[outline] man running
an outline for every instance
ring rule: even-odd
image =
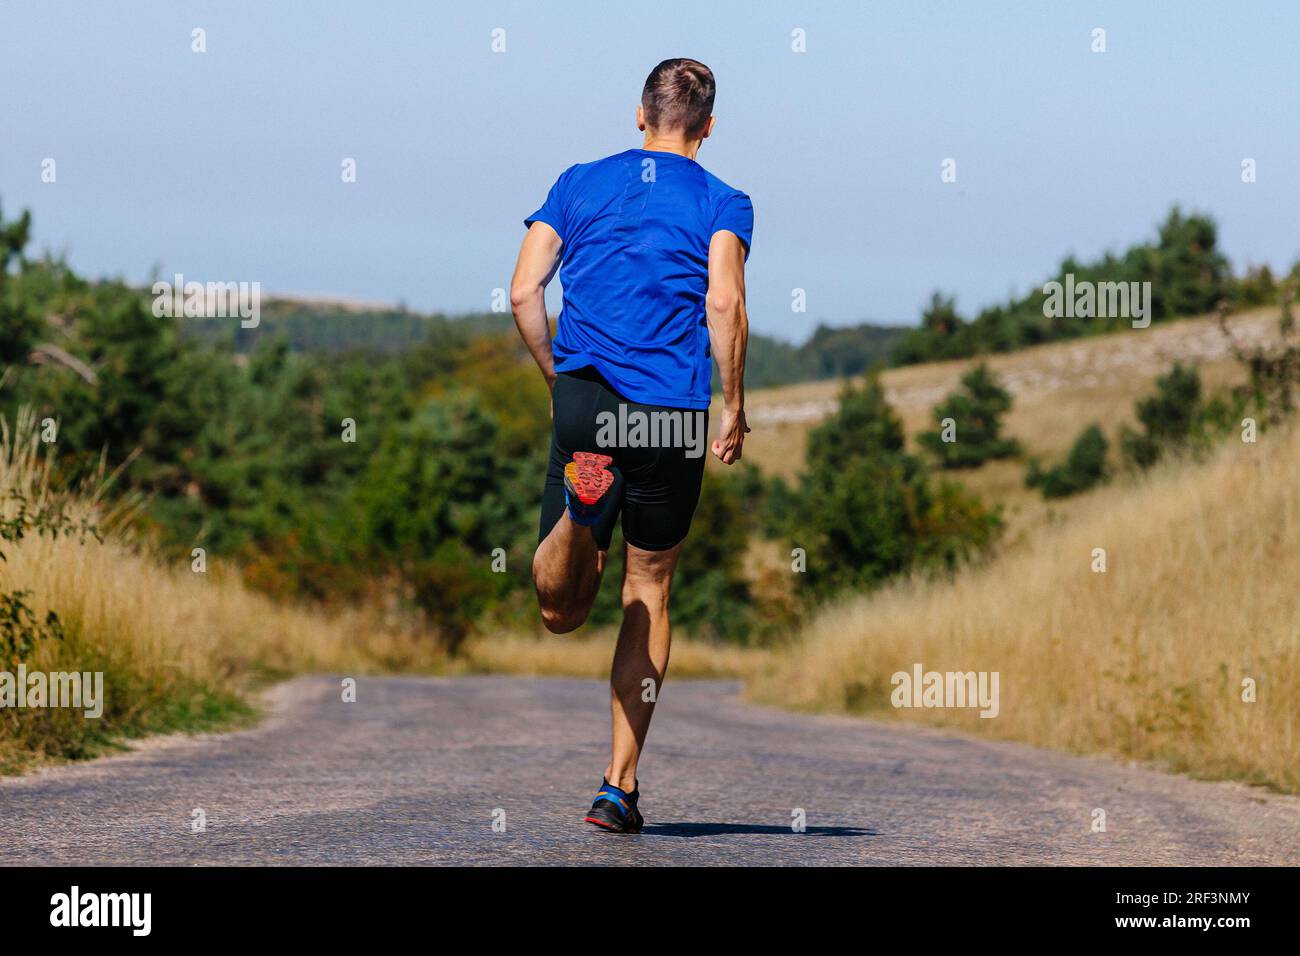
[[[622,620],[611,673],[612,755],[586,821],[616,832],[639,832],[637,765],[670,656],[669,594],[673,573],[700,494],[712,366],[717,359],[723,400],[720,428],[711,451],[727,465],[740,459],[745,432],[743,376],[747,337],[744,268],[751,241],[753,213],[749,197],[712,176],[694,158],[714,127],[715,77],[704,64],[688,59],[669,59],[654,68],[644,86],[635,121],[645,135],[643,147],[568,168],[556,181],[542,207],[525,220],[526,232],[512,281],[511,302],[518,330],[551,389],[553,432],[533,573],[543,623],[553,633],[567,633],[584,624],[597,594],[615,522],[621,514],[625,553]],[[559,268],[564,299],[555,340],[551,342],[543,291]]]

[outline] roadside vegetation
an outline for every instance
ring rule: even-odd
[[[893,670],[987,658],[1009,686],[1037,674],[1043,688],[1008,701],[1016,716],[975,723],[976,731],[1078,749],[1102,750],[1294,788],[1277,755],[1295,714],[1272,703],[1249,712],[1263,738],[1234,763],[1221,748],[1241,736],[1240,715],[1216,695],[1251,667],[1294,689],[1294,651],[1280,594],[1236,567],[1217,590],[1180,563],[1211,546],[1208,575],[1224,560],[1271,567],[1272,532],[1289,533],[1295,505],[1258,485],[1289,458],[1299,361],[1289,309],[1300,267],[1279,281],[1262,269],[1235,278],[1215,247],[1213,222],[1174,211],[1154,242],[1092,264],[1062,263],[1081,276],[1150,278],[1160,290],[1152,330],[1117,332],[1115,323],[1043,322],[1041,295],[966,322],[937,294],[922,327],[901,346],[895,329],[822,329],[799,348],[755,337],[748,382],[835,379],[752,394],[754,433],[737,468],[711,463],[674,588],[674,676],[750,676],[761,699],[798,707],[877,713]],[[586,637],[558,639],[540,633],[529,574],[548,423],[545,387],[502,315],[452,319],[373,307],[271,302],[256,330],[232,320],[157,318],[141,289],[79,277],[60,260],[28,256],[29,217],[0,221],[0,669],[103,670],[109,705],[98,721],[51,709],[0,711],[0,771],[102,752],[138,734],[228,726],[250,718],[257,687],[295,672],[475,672],[604,675],[617,619],[621,542],[617,539]],[[1222,359],[1171,362],[1183,331],[1170,318],[1218,305]],[[1238,593],[1241,588],[1269,606],[1245,616],[1258,635],[1208,612],[1209,637],[1193,626],[1192,605]],[[769,428],[760,421],[765,400],[802,391],[817,395],[818,413]],[[1202,638],[1179,670],[1177,638],[1160,619],[1182,596],[1186,639]],[[1236,482],[1257,499],[1213,512],[1198,504]],[[1287,516],[1238,540],[1259,519],[1264,497]],[[1053,693],[1074,707],[1055,731],[1046,728]],[[1180,508],[1191,509],[1177,549],[1162,551]],[[1111,577],[1087,570],[1092,547],[1108,548]],[[1115,335],[998,355],[1013,348],[1110,332]],[[883,370],[895,345],[895,362],[974,358]],[[1245,417],[1257,422],[1259,443],[1239,442]],[[1255,334],[1280,301],[1277,334]],[[1143,348],[1160,357],[1159,371],[1134,365]],[[927,712],[911,716],[960,724],[965,716]],[[1086,686],[1077,694],[1051,683],[1068,677]],[[1241,306],[1260,306],[1248,324],[1237,322]],[[1064,389],[1053,378],[1090,371]],[[1073,549],[1094,538],[1077,568]],[[1146,698],[1117,710],[1123,693]]]
[[[73,487],[64,486],[38,422],[25,410],[13,426],[0,420],[0,673],[103,673],[102,715],[88,720],[83,709],[44,707],[0,707],[0,774],[18,772],[52,760],[89,758],[120,749],[126,741],[148,734],[226,729],[245,724],[256,715],[256,690],[295,673],[334,673],[344,677],[390,672],[446,674],[509,670],[519,673],[603,676],[609,665],[610,634],[598,633],[571,643],[545,642],[520,634],[481,634],[454,655],[409,615],[384,615],[382,608],[330,609],[317,604],[276,599],[247,587],[236,570],[219,564],[197,572],[192,563],[162,558],[132,529],[140,525],[140,500],[113,495],[113,475],[100,475]],[[674,673],[686,677],[738,676],[752,671],[762,658],[753,651],[723,649],[687,639],[674,643]]]
[[[786,706],[911,720],[1080,752],[1101,752],[1148,761],[1203,777],[1236,779],[1300,793],[1294,743],[1300,719],[1300,609],[1293,598],[1300,562],[1293,543],[1300,539],[1300,426],[1294,414],[1300,389],[1300,348],[1292,315],[1294,291],[1282,287],[1276,334],[1264,344],[1241,345],[1226,314],[1218,318],[1239,368],[1236,378],[1206,394],[1198,369],[1176,362],[1132,408],[1132,422],[1120,425],[1121,460],[1114,469],[1107,462],[1108,443],[1099,425],[1085,427],[1064,462],[1046,470],[1030,459],[1026,482],[1052,500],[1079,494],[1080,500],[981,565],[945,580],[913,575],[824,608],[749,688],[754,699]],[[965,709],[895,709],[891,676],[919,665],[934,671],[999,673],[1002,705],[992,720]]]
[[[1140,478],[1111,484],[1077,500],[1067,520],[1042,528],[989,563],[949,581],[899,580],[869,594],[846,598],[818,615],[764,676],[748,685],[752,699],[799,709],[859,714],[922,723],[1077,752],[1097,752],[1153,762],[1201,777],[1238,779],[1292,792],[1300,791],[1295,741],[1300,724],[1300,608],[1294,597],[1300,574],[1300,471],[1300,431],[1288,426],[1271,431],[1254,444],[1226,441],[1203,463],[1190,458],[1164,461]],[[928,671],[999,671],[1001,704],[997,718],[985,719],[966,709],[896,709],[890,704],[891,676],[918,663]],[[1255,702],[1242,700],[1247,679],[1255,684]],[[1106,571],[1094,571],[1098,548],[1105,550]]]

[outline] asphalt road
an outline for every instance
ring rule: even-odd
[[[637,837],[605,833],[581,822],[606,759],[607,690],[600,682],[514,678],[362,678],[356,703],[342,703],[338,680],[313,676],[280,685],[269,694],[269,718],[248,732],[155,740],[128,754],[0,781],[0,863],[9,864],[1031,864],[1294,864],[1300,861],[1300,800],[1232,784],[1200,782],[1100,759],[1074,757],[1017,745],[982,742],[884,723],[786,713],[742,704],[732,683],[670,682],[664,690],[641,772],[646,831]],[[1090,832],[1094,807],[1106,810],[1106,833]],[[806,815],[806,832],[792,832],[792,813],[800,807]],[[192,832],[194,809],[204,810],[206,830]],[[505,832],[493,830],[494,811],[504,811]]]

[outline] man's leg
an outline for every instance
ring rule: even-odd
[[[544,626],[554,633],[568,633],[584,624],[597,595],[612,533],[620,512],[623,483],[617,467],[606,467],[614,481],[605,493],[603,511],[590,528],[573,521],[568,509],[565,481],[565,469],[581,452],[596,450],[596,412],[607,404],[599,384],[560,373],[552,392],[553,431],[542,498],[538,547],[534,555],[533,576]]]
[[[669,600],[671,582],[682,544],[665,551],[647,551],[628,544],[626,548],[625,575],[622,590],[624,613],[611,673],[612,755],[605,776],[610,783],[628,793],[636,789],[636,769],[654,709],[654,701],[660,692],[669,661],[670,643]],[[646,679],[653,680],[653,694],[647,693]]]
[[[579,627],[585,622],[597,595],[606,560],[606,551],[599,550],[591,529],[573,522],[566,510],[538,546],[533,563],[533,575],[542,618],[546,627],[553,633],[566,633]]]

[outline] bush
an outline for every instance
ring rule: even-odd
[[[1175,363],[1171,370],[1156,380],[1156,393],[1137,402],[1136,415],[1142,427],[1140,432],[1125,426],[1120,434],[1124,458],[1138,468],[1150,468],[1165,454],[1186,449],[1196,436],[1201,413],[1201,383],[1197,369]]]
[[[1231,331],[1226,312],[1219,312],[1220,328],[1228,339],[1234,356],[1245,368],[1249,376],[1248,384],[1235,390],[1231,397],[1239,411],[1250,408],[1265,428],[1292,415],[1300,403],[1300,346],[1293,309],[1300,283],[1300,261],[1292,268],[1292,274],[1277,288],[1277,298],[1280,308],[1278,344],[1249,346],[1238,341]]]
[[[1100,427],[1093,423],[1079,435],[1064,462],[1044,471],[1036,460],[1030,460],[1026,477],[1026,486],[1040,488],[1045,498],[1060,498],[1079,493],[1107,480],[1109,475],[1106,463],[1108,443]]]
[[[976,467],[989,460],[1009,457],[1019,452],[1018,442],[1001,437],[1001,418],[1012,406],[1012,398],[983,363],[961,378],[961,389],[952,393],[932,409],[932,416],[939,430],[920,434],[917,441],[932,453],[942,468]],[[955,427],[954,441],[945,441],[943,437],[946,419],[951,419]]]
[[[873,378],[860,388],[847,388],[842,394],[838,411],[809,434],[808,466],[795,493],[794,545],[806,550],[808,568],[799,585],[816,597],[825,597],[845,588],[870,586],[910,569],[947,569],[979,553],[993,541],[1000,526],[1000,516],[953,483],[934,489],[922,460],[905,452],[902,423],[886,403],[879,381]]]
[[[25,299],[13,291],[9,275],[11,261],[20,261],[30,233],[31,219],[29,212],[25,212],[16,220],[6,223],[0,213],[0,365],[24,361],[41,327],[40,317]]]
[[[503,459],[497,450],[499,426],[473,399],[429,399],[408,422],[392,429],[384,439],[355,495],[361,520],[357,539],[377,573],[397,575],[403,596],[435,627],[448,651],[456,652],[476,618],[513,586],[523,586],[527,580],[525,551],[516,549],[523,528],[531,527],[525,480],[540,473],[528,460]],[[492,572],[492,553],[497,547],[507,550],[506,574]]]

